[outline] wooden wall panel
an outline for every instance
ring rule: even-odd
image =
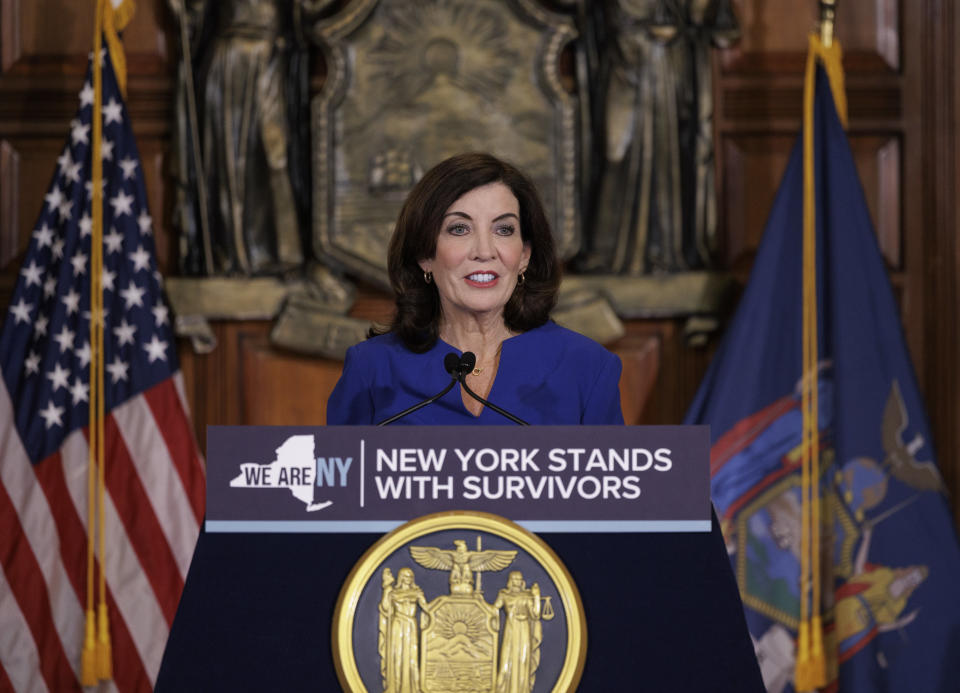
[[[86,68],[86,59],[92,45],[94,28],[93,3],[58,0],[2,0],[0,14],[5,24],[10,23],[3,36],[10,36],[9,49],[5,40],[2,67],[4,71],[22,72],[27,70],[76,72],[79,67],[81,74]],[[168,23],[166,4],[163,0],[142,1],[137,3],[135,16],[123,34],[128,58],[142,65],[146,56],[156,69],[166,64],[168,53],[167,27]]]
[[[762,236],[773,201],[796,139],[796,135],[765,134],[744,135],[734,134],[723,138],[723,172],[721,176],[721,200],[720,217],[723,222],[724,236],[722,265],[741,274],[749,267]],[[899,137],[884,135],[852,135],[850,143],[883,256],[891,270],[901,269],[901,200],[900,173],[901,169]]]
[[[629,333],[612,346],[612,350],[621,358],[623,369],[620,381],[620,390],[621,406],[625,422],[629,425],[641,424],[644,420],[644,415],[650,417],[649,404],[660,370],[661,351],[662,341],[655,336]]]
[[[742,30],[742,40],[734,49],[725,53],[723,63],[725,68],[753,72],[780,71],[790,66],[801,64],[807,48],[807,34],[816,26],[818,7],[817,2],[798,2],[794,0],[734,0],[734,5]],[[848,69],[869,71],[900,68],[899,0],[859,0],[839,3],[838,37],[848,58]]]
[[[145,180],[149,212],[153,221],[158,264],[163,274],[170,274],[176,271],[177,252],[173,234],[169,232],[168,223],[169,205],[172,201],[166,193],[169,183],[166,170],[169,156],[169,141],[155,137],[139,137],[138,144]]]
[[[723,153],[723,169],[720,179],[719,217],[723,231],[721,266],[738,273],[741,280],[745,279],[762,236],[775,195],[796,139],[795,135],[732,135],[722,139]]]
[[[248,338],[239,343],[243,389],[241,418],[243,424],[282,425],[317,425],[326,423],[326,402],[341,374],[343,362],[300,356],[280,351],[272,347],[266,337]]]
[[[952,494],[955,517],[960,526],[960,414],[960,327],[956,318],[960,311],[960,217],[958,213],[960,158],[958,151],[957,123],[960,113],[960,51],[956,48],[960,31],[960,14],[954,0],[918,0],[904,16],[905,77],[904,82],[906,128],[909,138],[904,144],[905,233],[905,260],[908,268],[905,285],[905,329],[931,422],[938,459],[948,491]]]
[[[92,43],[93,27],[93,4],[60,0],[0,0],[0,201],[0,302],[7,303],[17,270],[10,262],[24,250],[69,131],[69,121],[74,117]],[[124,36],[128,66],[127,104],[142,157],[150,209],[154,218],[160,266],[165,272],[173,268],[174,242],[165,224],[170,183],[166,175],[172,107],[171,95],[173,66],[169,62],[170,19],[164,0],[140,1],[134,17]]]
[[[2,138],[2,145],[7,157],[16,161],[16,165],[0,168],[0,195],[13,202],[13,208],[5,209],[0,228],[0,246],[3,256],[0,260],[0,266],[5,266],[16,256],[25,252],[31,234],[44,202],[44,197],[56,167],[56,160],[63,148],[64,139],[24,137]]]
[[[20,211],[18,202],[20,198],[20,157],[15,147],[8,140],[1,140],[0,145],[0,267],[5,266],[14,259],[17,253],[20,227],[19,218]]]

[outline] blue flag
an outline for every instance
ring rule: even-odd
[[[822,610],[829,691],[936,693],[960,690],[960,550],[935,459],[928,424],[899,323],[898,311],[878,246],[846,136],[836,110],[826,74],[818,68],[814,106],[818,374],[822,525]],[[686,424],[711,424],[712,497],[722,525],[767,689],[772,693],[794,690],[800,599],[803,167],[802,140],[797,141],[776,197],[750,280],[728,332],[687,415]]]

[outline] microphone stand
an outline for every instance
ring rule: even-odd
[[[504,410],[481,397],[470,389],[465,380],[465,376],[474,368],[476,361],[475,355],[471,352],[464,352],[459,362],[455,375],[461,386],[469,395],[489,408],[519,425],[529,426],[530,424]]]
[[[447,394],[458,381],[460,377],[462,358],[453,353],[445,355],[444,364],[445,368],[452,377],[451,381],[442,391],[431,397],[408,408],[376,424],[378,426],[385,426],[413,412],[434,402]]]

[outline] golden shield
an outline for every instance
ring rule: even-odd
[[[404,524],[375,543],[356,564],[342,588],[334,614],[332,636],[334,661],[343,689],[352,693],[531,693],[538,691],[559,693],[577,689],[586,654],[586,626],[581,599],[573,579],[557,555],[541,539],[507,519],[487,513],[454,511],[428,515]]]

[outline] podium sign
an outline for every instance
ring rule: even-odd
[[[711,528],[709,489],[709,428],[705,426],[438,427],[214,427],[208,427],[207,532],[377,533],[390,531],[412,518],[446,510],[481,511],[507,517],[532,532],[709,532]]]

